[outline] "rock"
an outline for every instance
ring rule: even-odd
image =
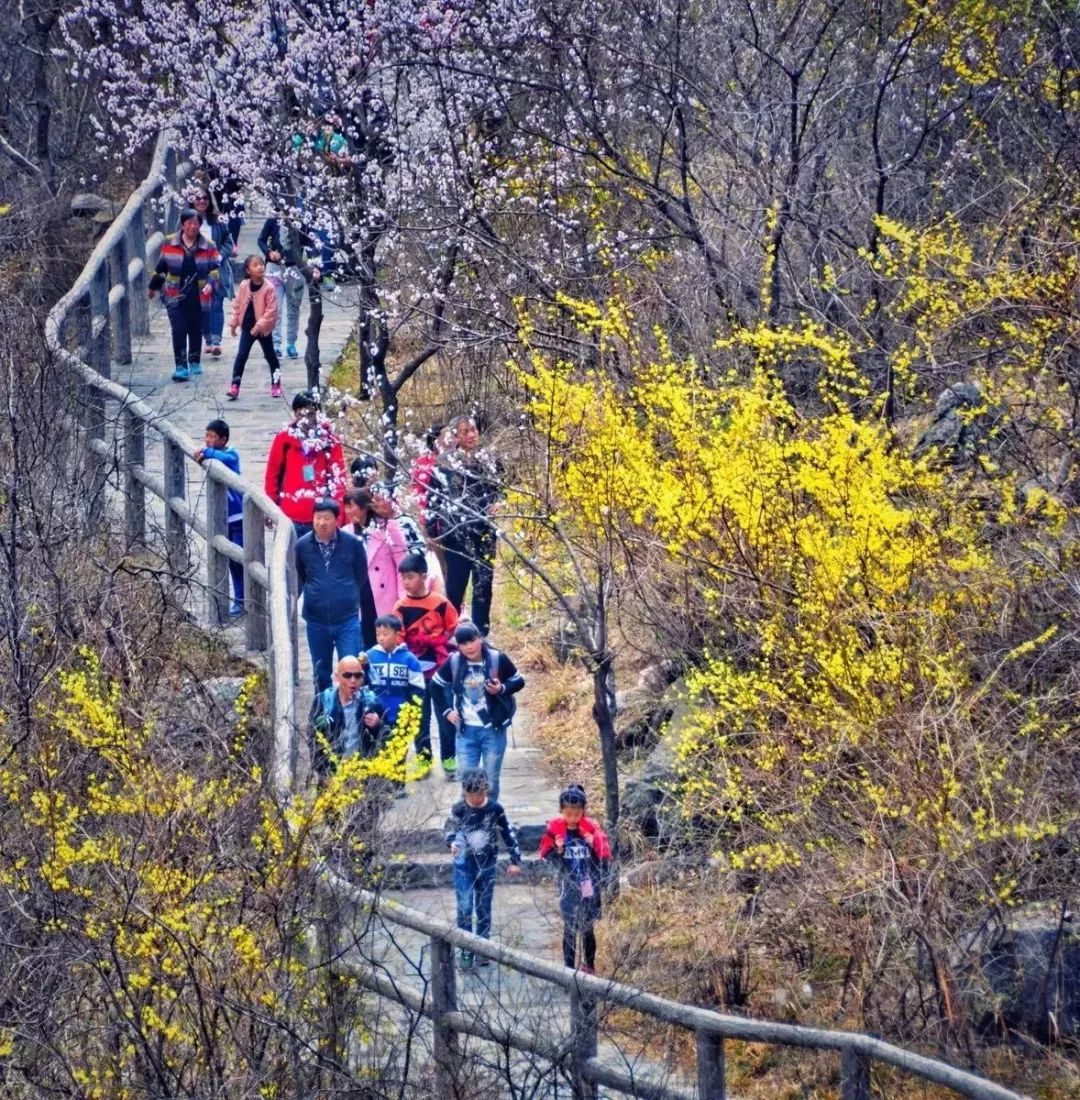
[[[660,662],[662,663],[647,666],[640,671],[634,689],[640,692],[660,696],[678,677],[678,667],[672,662]]]
[[[645,861],[630,867],[620,879],[620,885],[625,890],[629,890],[658,885],[677,880],[684,873],[697,871],[708,864],[702,857],[693,854],[688,856],[677,856]]]
[[[663,727],[671,718],[673,711],[672,702],[664,696],[668,688],[678,678],[679,668],[675,662],[665,661],[641,669],[634,687],[616,693],[617,716],[616,731],[619,749],[645,747],[655,744]]]
[[[109,222],[115,218],[121,209],[121,205],[94,193],[85,192],[75,194],[71,201],[71,216],[89,218],[95,221]]]
[[[680,681],[660,698],[664,716],[655,727],[659,740],[647,757],[640,773],[626,781],[620,800],[622,818],[627,823],[636,827],[645,837],[663,844],[670,843],[685,825],[678,797],[677,747],[682,719],[685,715],[685,682]],[[647,721],[659,716],[659,712],[654,712]]]
[[[196,683],[188,684],[176,697],[173,707],[163,715],[164,728],[171,742],[195,749],[204,747],[218,737],[228,738],[237,721],[235,706],[245,682],[245,677],[219,677]]]
[[[1080,932],[1070,914],[1062,922],[1060,911],[1034,905],[1019,911],[1006,923],[972,937],[967,953],[969,964],[969,990],[983,1030],[996,1031],[1003,1028],[1024,1033],[1043,1043],[1080,1036]]]
[[[926,428],[915,445],[914,452],[916,458],[936,449],[950,464],[958,465],[973,459],[976,453],[988,440],[990,430],[1001,417],[1001,410],[993,406],[987,406],[987,396],[982,387],[975,382],[958,382],[945,389],[939,396],[930,425]]]

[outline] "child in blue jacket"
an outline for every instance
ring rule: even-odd
[[[228,423],[222,419],[214,419],[207,424],[204,438],[205,446],[196,450],[193,457],[200,463],[206,460],[217,460],[237,475],[241,474],[239,454],[230,444],[230,429]],[[233,544],[243,547],[243,497],[238,490],[230,488],[227,492],[227,510],[228,538]],[[230,560],[229,566],[234,596],[230,610],[232,616],[240,615],[244,609],[244,569],[241,563]]]
[[[410,652],[403,639],[403,624],[396,615],[382,615],[374,621],[376,645],[367,651],[369,686],[386,708],[385,720],[392,729],[395,725],[401,708],[405,703],[415,702],[419,708],[425,689],[425,683],[418,659]]]

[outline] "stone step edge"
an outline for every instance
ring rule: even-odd
[[[441,853],[449,860],[449,853],[442,830],[437,828],[420,828],[416,829],[386,829],[381,832],[379,838],[380,847],[391,852],[403,854],[407,857],[420,854]],[[537,852],[546,827],[546,822],[542,824],[515,824],[519,845],[522,852]]]
[[[424,860],[408,859],[380,864],[376,873],[378,889],[384,891],[399,891],[453,888],[454,864],[448,853],[445,858],[437,860]],[[520,874],[512,876],[507,873],[508,858],[500,858],[497,865],[497,881],[499,888],[506,886],[532,886],[555,877],[555,866],[548,861],[530,858],[522,859]]]

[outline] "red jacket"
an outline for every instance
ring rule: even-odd
[[[340,441],[330,431],[329,422],[323,421],[318,427],[319,437],[329,443],[324,447],[313,448],[297,432],[293,426],[278,433],[273,441],[267,462],[264,486],[266,492],[293,522],[312,523],[315,501],[329,497],[340,503],[346,490],[347,475]],[[343,511],[339,516],[339,524],[344,522]]]
[[[449,644],[458,623],[458,612],[444,595],[430,590],[430,581],[428,595],[417,598],[406,596],[396,602],[394,613],[403,621],[405,645],[419,660],[434,661],[434,665],[425,672],[425,678],[430,680],[437,669],[449,658]]]
[[[606,834],[599,823],[584,815],[576,827],[583,837],[594,836],[593,853],[596,858],[602,860],[611,858],[610,844]],[[556,846],[556,839],[561,837],[565,840],[567,833],[567,821],[560,814],[549,821],[540,843],[539,858],[545,858]]]

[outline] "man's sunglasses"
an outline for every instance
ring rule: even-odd
[[[360,672],[346,672],[341,673],[342,678],[347,679],[361,679],[364,673]]]

